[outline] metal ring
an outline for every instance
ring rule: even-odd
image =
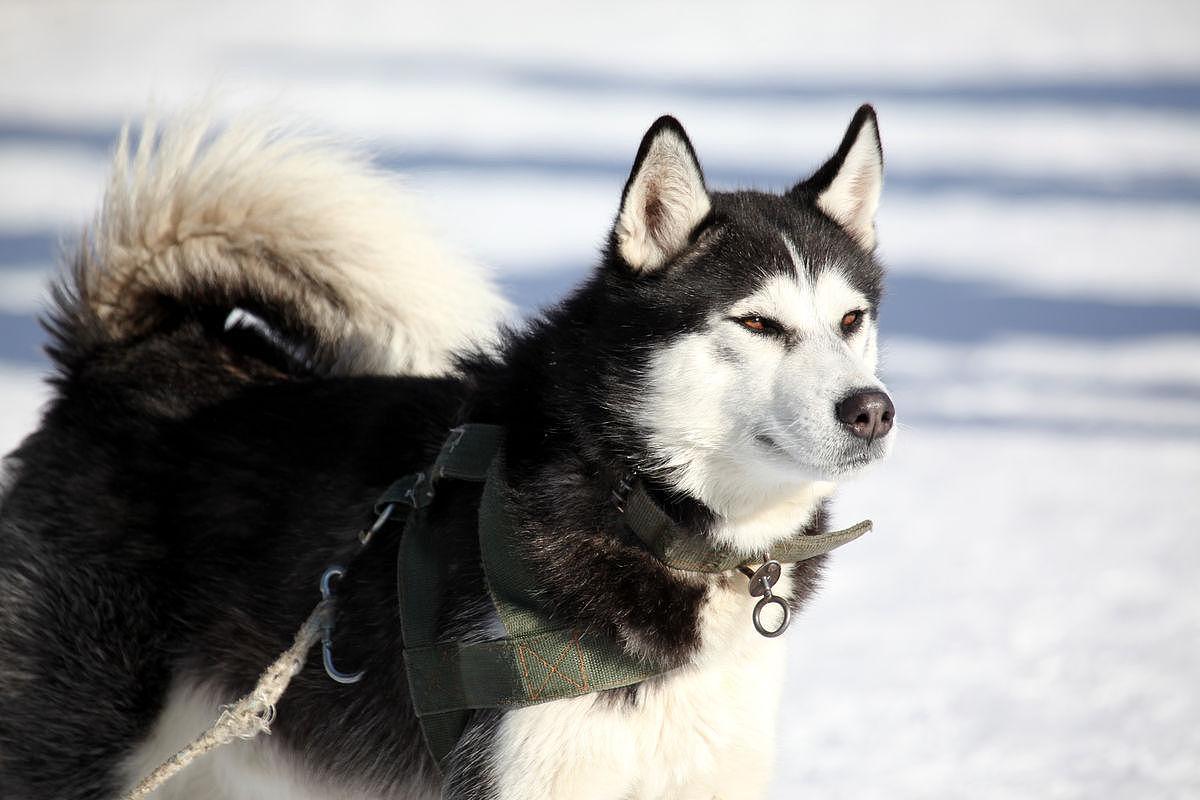
[[[344,568],[339,565],[331,565],[326,569],[321,578],[320,583],[320,590],[323,598],[328,599],[333,596],[332,579],[339,578],[344,574]]]
[[[360,681],[364,675],[366,671],[359,671],[355,673],[346,673],[338,670],[333,663],[332,650],[332,642],[322,642],[322,657],[324,669],[329,677],[336,682],[347,685],[356,683]]]
[[[786,630],[790,622],[790,608],[787,602],[780,596],[768,594],[760,599],[754,608],[752,616],[753,625],[758,633],[765,637],[772,638],[779,636]],[[764,627],[761,621],[760,616],[763,610],[772,603],[779,605],[783,613],[782,621],[776,629],[770,630]]]

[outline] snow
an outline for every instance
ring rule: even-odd
[[[120,123],[151,105],[171,110],[212,94],[223,109],[266,106],[310,117],[317,126],[380,154],[380,163],[403,173],[455,244],[490,264],[526,310],[553,299],[583,275],[605,234],[640,133],[659,113],[675,113],[691,131],[713,184],[786,187],[832,150],[857,103],[870,99],[879,111],[888,167],[879,241],[893,274],[884,315],[883,369],[899,408],[900,438],[892,460],[844,487],[835,505],[838,524],[871,516],[877,531],[836,555],[823,591],[796,624],[773,796],[830,798],[1035,797],[1183,798],[1200,794],[1200,382],[1200,6],[1194,3],[1020,2],[895,4],[857,0],[815,8],[804,4],[411,4],[295,4],[13,2],[0,16],[0,449],[11,449],[33,426],[46,394],[35,317],[59,246],[86,224],[102,191],[105,157]],[[745,735],[761,735],[748,708]]]
[[[1196,687],[1200,641],[1195,568],[1200,558],[1200,539],[1190,534],[1200,522],[1195,496],[1200,477],[1195,440],[1145,439],[1139,436],[1055,436],[1014,427],[941,431],[930,425],[906,431],[894,459],[866,480],[845,487],[837,505],[843,520],[868,511],[879,526],[867,541],[840,554],[822,596],[804,619],[804,635],[793,638],[791,725],[776,787],[816,787],[812,796],[856,798],[933,797],[1192,797],[1200,783],[1200,699]]]

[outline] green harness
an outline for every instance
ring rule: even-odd
[[[614,642],[591,632],[555,623],[538,600],[538,581],[523,558],[504,499],[506,485],[502,474],[504,429],[495,425],[467,424],[452,430],[431,468],[394,482],[376,503],[377,531],[398,504],[411,507],[399,548],[398,586],[405,661],[411,697],[427,745],[439,766],[465,730],[472,709],[518,707],[632,685],[664,672],[663,668],[628,654]],[[768,558],[750,557],[713,545],[676,524],[638,482],[622,485],[623,522],[665,566],[684,571],[718,573],[764,563],[751,577],[751,590],[764,597],[755,612],[754,623],[764,635],[777,635],[787,623],[770,632],[758,624],[758,611],[767,601],[787,605],[771,595],[770,588],[779,573],[779,563],[795,562],[823,554],[862,535],[872,527],[868,520],[843,531],[812,535],[799,534],[776,545]],[[507,637],[483,642],[439,641],[437,635],[446,589],[456,577],[449,544],[442,531],[427,522],[437,485],[445,479],[484,483],[478,511],[479,548],[489,590]]]

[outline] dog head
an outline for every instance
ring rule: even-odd
[[[835,155],[811,176],[784,194],[709,191],[694,149],[678,121],[663,116],[646,132],[626,185],[599,280],[604,285],[608,353],[625,352],[620,401],[632,404],[650,469],[674,487],[698,498],[719,514],[744,514],[814,483],[844,479],[888,453],[894,439],[892,402],[877,375],[877,323],[884,271],[874,257],[874,219],[882,183],[882,154],[875,113],[865,105],[854,117]]]

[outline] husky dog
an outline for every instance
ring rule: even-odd
[[[744,575],[678,573],[624,534],[610,496],[629,467],[689,535],[748,554],[766,553],[777,540],[825,526],[823,504],[837,482],[887,454],[892,442],[893,406],[875,372],[882,268],[873,255],[882,158],[875,113],[864,105],[829,162],[785,194],[710,191],[683,127],[667,116],[652,125],[640,146],[599,265],[569,297],[520,328],[502,327],[508,308],[481,271],[437,246],[382,176],[321,143],[243,124],[217,134],[203,124],[143,131],[136,149],[121,141],[103,209],[59,289],[50,319],[56,391],[39,428],[8,458],[0,517],[0,798],[115,798],[202,730],[285,648],[316,602],[318,578],[330,563],[348,567],[337,588],[336,653],[339,666],[365,672],[357,685],[335,684],[312,656],[280,703],[270,736],[229,745],[195,763],[155,796],[195,798],[446,798],[484,800],[762,797],[768,786],[785,646],[754,632]],[[398,525],[388,525],[360,550],[357,533],[373,521],[372,503],[395,478],[427,466],[451,428],[468,421],[504,425],[510,517],[543,600],[553,613],[663,667],[661,674],[630,687],[508,710],[480,709],[440,770],[425,747],[409,693],[396,600]],[[479,486],[459,483],[440,497],[439,530],[457,560],[441,631],[445,638],[479,640],[499,632],[476,546]],[[797,608],[814,592],[825,556],[787,567],[775,590]]]

